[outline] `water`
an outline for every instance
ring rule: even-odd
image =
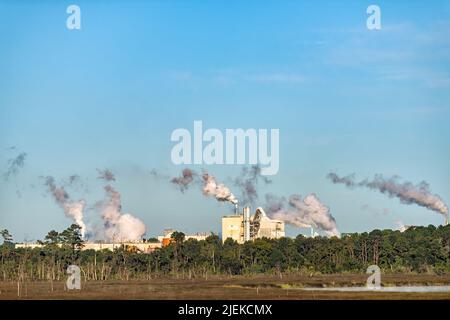
[[[340,287],[318,288],[301,288],[301,290],[310,291],[329,291],[352,292],[410,292],[414,293],[435,292],[450,292],[450,286],[391,286],[389,287],[372,288],[364,287]]]

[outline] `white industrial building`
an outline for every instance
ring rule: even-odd
[[[106,250],[114,251],[114,249],[118,249],[122,247],[129,251],[133,251],[145,253],[149,253],[154,251],[154,250],[162,247],[162,244],[159,242],[147,242],[141,241],[139,242],[119,242],[115,243],[95,242],[85,242],[80,250],[93,250],[97,251]],[[44,247],[44,244],[32,243],[17,243],[14,248],[26,248],[31,249]],[[62,243],[57,245],[61,248]]]
[[[241,244],[247,241],[265,237],[272,239],[277,239],[285,236],[285,225],[283,221],[270,219],[261,207],[257,208],[254,215],[250,216],[250,207],[244,207],[241,214],[239,214],[237,209],[234,215],[222,216],[222,241],[224,241],[228,238],[230,238]]]
[[[243,207],[242,213],[239,213],[237,207],[234,215],[222,216],[222,242],[230,238],[241,244],[247,241],[265,237],[265,238],[276,239],[285,237],[285,225],[283,221],[270,219],[261,207],[257,208],[254,215],[250,216],[250,207]],[[107,250],[114,251],[114,249],[122,247],[129,251],[133,251],[143,253],[149,253],[159,248],[165,247],[173,241],[172,234],[175,230],[171,229],[166,229],[162,236],[158,236],[158,242],[139,241],[133,242],[126,241],[124,242],[85,242],[81,250]],[[26,248],[31,249],[44,247],[42,244],[34,243],[16,243],[15,248]],[[194,239],[199,241],[204,240],[209,236],[205,233],[199,233],[191,235],[185,235],[185,240]]]

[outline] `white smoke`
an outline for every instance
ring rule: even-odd
[[[215,177],[211,175],[206,172],[204,172],[202,176],[203,182],[203,186],[202,191],[205,196],[211,196],[215,197],[219,201],[227,201],[233,204],[239,203],[235,196],[231,193],[230,189],[223,184],[217,182]]]
[[[73,218],[76,224],[81,227],[80,231],[82,238],[84,238],[86,233],[87,228],[84,222],[83,221],[83,213],[86,206],[86,204],[84,200],[80,200],[76,202],[70,202],[63,205],[64,210],[68,216]]]
[[[86,204],[84,200],[75,201],[71,201],[69,195],[62,186],[60,187],[56,186],[54,178],[49,176],[44,179],[46,179],[45,183],[48,187],[54,199],[59,206],[63,209],[65,214],[69,217],[73,219],[76,224],[82,229],[80,230],[82,238],[84,238],[87,229],[85,224],[83,221],[83,214]]]
[[[104,234],[107,239],[111,241],[136,241],[140,240],[147,230],[143,222],[139,219],[127,213],[122,213],[121,202],[121,197],[120,193],[110,186],[108,185],[104,187],[108,198],[109,199],[101,204],[101,212],[104,223]]]
[[[405,226],[401,220],[397,220],[396,222],[397,228],[394,230],[397,230],[401,232],[401,233],[405,232],[408,228],[409,227]]]
[[[337,228],[336,222],[334,218],[330,213],[329,208],[321,203],[318,197],[314,194],[309,194],[302,200],[300,195],[290,195],[288,202],[285,198],[279,199],[271,195],[265,195],[268,203],[268,211],[271,218],[284,221],[289,224],[293,225],[300,228],[306,228],[313,227],[321,230],[328,236],[335,236],[339,237],[340,233]],[[285,207],[287,201],[287,209]]]
[[[169,181],[176,185],[181,192],[185,192],[191,185],[200,185],[203,195],[213,197],[217,200],[223,202],[229,202],[233,204],[239,203],[235,196],[230,190],[229,188],[222,183],[217,182],[216,178],[205,170],[201,176],[196,172],[190,169],[185,168],[179,177],[174,177]]]
[[[388,195],[390,197],[395,197],[399,199],[401,203],[408,204],[416,204],[441,214],[448,217],[448,207],[439,196],[431,193],[429,189],[429,184],[424,181],[416,185],[407,181],[403,183],[398,183],[398,177],[394,177],[387,179],[380,175],[376,175],[372,181],[365,180],[358,182],[354,182],[354,175],[344,177],[340,177],[334,173],[329,173],[327,176],[334,184],[343,184],[350,188],[357,187],[365,187],[373,190],[377,190],[384,194]]]

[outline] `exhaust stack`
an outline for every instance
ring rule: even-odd
[[[243,214],[244,238],[244,242],[250,240],[250,208],[251,207],[247,206],[243,208]]]

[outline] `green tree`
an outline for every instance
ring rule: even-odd
[[[80,226],[76,224],[72,224],[71,226],[62,232],[61,232],[60,236],[61,242],[63,246],[67,246],[71,249],[72,253],[72,260],[74,260],[77,256],[78,252],[82,249],[84,245],[84,241],[82,239],[81,232],[81,228]]]
[[[185,234],[182,232],[174,231],[171,236],[172,240],[173,238],[176,243],[182,243],[185,239]]]
[[[7,267],[8,265],[5,261],[10,259],[12,255],[13,249],[14,251],[14,246],[12,243],[12,237],[8,230],[4,229],[0,231],[0,235],[1,235],[3,239],[3,243],[1,246],[1,252],[0,250],[1,258],[1,267],[3,275],[3,278],[5,281],[9,272]],[[8,264],[10,265],[11,263]]]
[[[49,232],[48,233],[44,239],[44,244],[55,245],[61,243],[61,236],[57,231],[53,230]]]
[[[0,231],[0,235],[2,236],[4,243],[11,242],[12,242],[13,239],[11,235],[7,229],[4,229]]]

